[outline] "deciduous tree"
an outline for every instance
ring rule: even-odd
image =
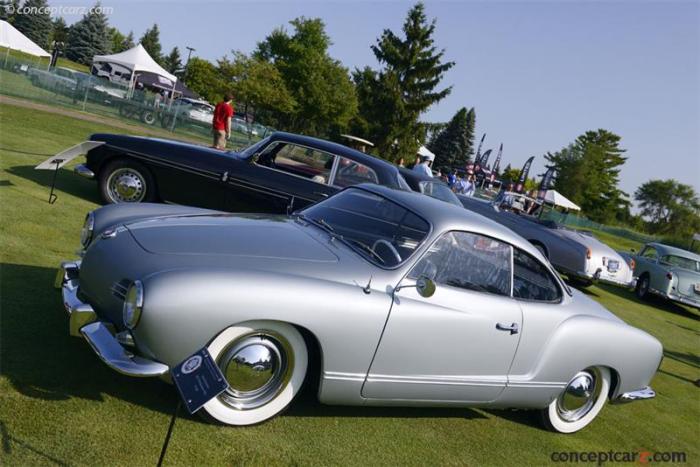
[[[650,232],[656,234],[675,234],[679,236],[694,234],[700,230],[700,200],[692,187],[672,179],[665,180],[651,180],[643,184],[635,191],[634,198],[639,204],[641,210],[640,214],[647,220]]]

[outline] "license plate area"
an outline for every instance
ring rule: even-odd
[[[694,286],[694,291],[696,294],[700,294],[700,283],[695,283]]]
[[[618,271],[620,266],[619,261],[615,260],[607,260],[607,268],[609,272],[613,273]]]

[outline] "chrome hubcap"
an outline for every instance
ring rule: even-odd
[[[115,203],[126,202],[139,202],[143,200],[146,192],[146,184],[142,175],[138,172],[129,168],[122,168],[114,171],[109,177],[107,183],[110,197]]]
[[[218,363],[229,385],[228,389],[219,397],[224,402],[235,409],[246,410],[257,408],[269,402],[282,391],[288,382],[293,364],[293,354],[287,341],[283,337],[271,332],[267,331],[250,335],[244,336],[234,342],[222,353]]]
[[[564,420],[569,422],[573,422],[578,420],[585,416],[593,407],[600,394],[600,374],[595,368],[590,368],[576,374],[567,385],[566,389],[559,397],[557,401],[557,410],[560,417]]]

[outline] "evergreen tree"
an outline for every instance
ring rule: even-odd
[[[110,36],[111,46],[112,53],[118,53],[124,51],[124,43],[126,38],[116,27],[109,28],[110,32]]]
[[[468,112],[466,108],[461,108],[452,118],[445,128],[428,144],[428,147],[435,155],[434,167],[454,167],[458,165],[463,165],[462,162],[468,160],[468,120],[467,118]]]
[[[84,15],[82,19],[70,27],[68,37],[68,43],[66,49],[66,57],[72,60],[86,65],[90,65],[94,55],[106,54],[111,52],[111,44],[107,17],[101,10],[94,8]],[[95,5],[99,6],[99,2]]]
[[[51,40],[55,42],[61,42],[65,44],[68,40],[69,28],[66,23],[62,17],[58,17],[53,20],[52,25],[52,36]]]
[[[438,51],[434,45],[433,37],[436,25],[435,20],[428,22],[423,3],[417,3],[408,13],[403,26],[403,39],[387,28],[371,48],[381,67],[377,72],[370,69],[356,70],[354,77],[358,90],[362,126],[367,128],[366,137],[375,143],[379,154],[390,160],[414,156],[425,134],[425,128],[419,121],[420,115],[449,94],[452,87],[437,90],[444,73],[453,66],[454,62],[443,62],[444,50]]]
[[[545,155],[548,165],[555,166],[557,173],[554,188],[580,206],[585,214],[594,221],[602,223],[609,222],[618,216],[619,212],[629,206],[627,195],[618,188],[620,168],[627,159],[624,155],[625,150],[619,147],[621,137],[602,128],[596,131],[589,131],[578,137],[574,143],[553,154],[549,153]]]
[[[175,46],[170,53],[163,58],[163,65],[166,70],[174,74],[182,69],[182,63],[179,48]]]
[[[48,4],[46,0],[26,0],[22,6],[25,11],[14,16],[13,24],[18,30],[39,46],[45,49],[49,49],[52,27],[52,23],[48,9]]]
[[[124,40],[122,45],[121,48],[123,50],[128,50],[134,47],[135,47],[133,31],[130,31],[129,33]]]
[[[275,30],[259,44],[253,58],[272,64],[278,71],[295,104],[293,112],[279,113],[277,117],[280,127],[291,131],[326,137],[345,131],[350,121],[357,112],[356,94],[348,71],[340,62],[329,55],[328,51],[331,41],[325,30],[325,24],[319,19],[310,19],[302,17],[290,21],[294,29],[292,34],[281,28]]]
[[[475,108],[472,107],[467,113],[467,118],[465,134],[466,134],[466,145],[462,158],[455,161],[456,165],[461,166],[465,166],[471,159],[474,154],[474,142],[476,131],[476,115]]]
[[[18,15],[16,13],[21,5],[20,0],[0,0],[0,19],[5,20],[9,23],[14,25],[14,22]]]
[[[140,40],[141,44],[144,48],[155,61],[162,64],[162,52],[161,54],[162,47],[160,43],[159,30],[158,25],[154,24],[151,28],[146,30]]]

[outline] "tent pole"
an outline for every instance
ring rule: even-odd
[[[9,46],[6,50],[6,53],[3,68],[6,68],[9,55],[10,50]]]

